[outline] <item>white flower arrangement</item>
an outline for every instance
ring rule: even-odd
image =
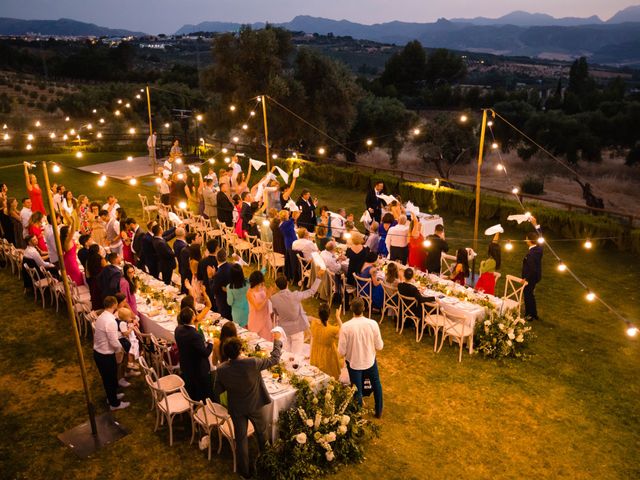
[[[334,460],[335,458],[334,452],[332,451],[327,451],[325,454],[326,459],[330,462]]]
[[[306,433],[302,432],[295,436],[296,441],[300,444],[304,444],[307,442],[307,438]]]
[[[477,324],[474,338],[476,346],[476,351],[487,357],[495,358],[508,357],[520,357],[524,356],[523,350],[526,346],[528,340],[532,338],[531,327],[527,325],[526,321],[518,315],[517,310],[511,310],[500,315],[494,312],[483,322]]]

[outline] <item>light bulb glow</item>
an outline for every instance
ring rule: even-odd
[[[372,146],[373,144],[373,140],[371,139],[367,139],[366,141],[366,145],[368,146]]]
[[[538,236],[537,243],[541,245],[544,244],[545,240],[544,237],[540,236],[539,238]]]
[[[226,148],[222,148],[221,152],[226,154],[228,151],[228,149]]]
[[[178,205],[179,208],[184,210],[185,209],[187,208],[187,203],[183,201],[181,201]]]
[[[63,135],[63,140],[68,140],[68,135],[66,134]]]
[[[209,158],[208,161],[210,164],[214,164],[215,162],[214,158]]]
[[[103,174],[104,175],[101,175],[100,179],[104,182],[106,182],[107,178],[107,176]]]
[[[247,130],[248,129],[248,125],[247,124],[243,124],[242,127],[243,130]]]
[[[252,117],[256,115],[256,112],[254,111],[250,111],[250,116],[252,116]]]
[[[278,155],[274,153],[273,155],[272,153],[272,159],[274,159],[274,160],[278,158]]]
[[[343,236],[347,240],[352,238],[352,234],[349,232],[345,232]]]
[[[105,184],[105,180],[101,179],[100,178],[97,182],[97,184],[99,187],[103,187]]]
[[[423,242],[423,247],[428,248],[431,246],[431,241],[427,239],[426,238]]]
[[[230,163],[231,160],[230,157],[225,157],[224,160],[225,163]]]
[[[92,130],[93,127],[91,123],[89,123],[86,128],[89,130]]]
[[[487,124],[488,127],[492,127],[493,125],[493,121],[488,121]]]
[[[627,328],[626,333],[628,336],[633,338],[634,337],[638,334],[638,328],[632,325]]]
[[[93,109],[92,112],[92,113],[96,114],[94,113],[97,113],[97,109]]]
[[[129,184],[133,186],[135,186],[137,184],[137,180],[136,178],[132,178],[129,180]]]
[[[99,123],[103,124],[105,123],[105,119],[104,118],[100,118],[99,121]]]
[[[98,139],[102,138],[102,133],[98,132],[96,136]]]
[[[498,145],[499,147],[498,143],[494,142],[491,144],[491,148],[495,150],[496,149],[498,149]]]
[[[35,122],[35,126],[38,127],[42,126],[41,125],[41,123],[39,120]]]
[[[120,116],[121,112],[118,110],[117,110],[114,112],[115,116]]]
[[[178,173],[180,174],[177,174],[177,178],[178,180],[182,180],[184,179],[184,175],[182,173]]]
[[[123,100],[122,102],[122,99],[118,99],[117,102],[118,104],[122,104]]]
[[[325,148],[321,147],[318,150],[318,154],[323,155],[324,155],[326,151]]]
[[[236,106],[234,105],[230,105],[229,110],[230,108],[231,113],[232,112],[236,111]]]
[[[460,122],[464,123],[467,122],[468,118],[467,115],[464,114],[460,116]]]
[[[131,127],[133,128],[129,128],[128,132],[130,133],[128,134],[135,134],[136,132],[135,128]]]
[[[160,183],[161,185],[162,181],[161,177],[156,177],[154,181],[155,181],[155,183],[159,185]]]
[[[29,141],[33,141],[34,139],[34,135],[32,134],[28,134],[27,138]]]
[[[419,135],[421,132],[419,128],[415,128],[413,131],[414,136],[415,135]]]
[[[235,136],[232,139],[232,140],[234,143],[238,143],[239,141],[239,137]]]
[[[591,249],[593,245],[591,241],[590,240],[586,240],[584,243],[584,248],[588,250],[590,250]]]
[[[585,298],[590,302],[594,301],[596,297],[595,293],[594,293],[590,291],[586,294]]]
[[[201,114],[198,114],[196,117],[197,121],[202,121],[203,117]]]
[[[79,159],[83,157],[83,155],[81,151],[77,151],[75,155],[75,157]]]
[[[513,249],[513,245],[510,241],[505,244],[505,250],[508,251],[512,251]]]
[[[562,262],[558,264],[557,269],[560,272],[565,272],[567,270],[567,266],[563,263]]]
[[[135,98],[137,99],[141,99],[141,95],[140,94],[136,94]]]
[[[169,123],[165,123],[164,126],[164,127],[168,129],[169,127],[170,129],[170,125]]]
[[[26,146],[26,150],[32,150],[32,148],[33,148],[31,144],[27,144]]]
[[[131,156],[127,156],[126,160],[129,162],[132,162],[133,161],[133,157]]]
[[[7,134],[5,133],[3,137],[5,141],[9,140],[10,138],[9,134]]]
[[[65,120],[66,122],[70,121],[70,117],[66,116],[68,117],[65,117]]]
[[[175,163],[178,164],[182,164],[183,162],[182,158],[179,157],[175,159]]]
[[[501,164],[497,164],[499,165],[496,165],[496,170],[498,171],[502,171],[504,168],[505,167]]]
[[[132,107],[131,106],[130,103],[126,103],[125,107],[128,108]]]
[[[52,171],[55,173],[59,173],[60,171],[61,170],[59,165],[55,164],[54,166],[53,164]]]
[[[518,194],[519,193],[519,189],[518,187],[514,187],[512,190],[513,195],[514,194]]]

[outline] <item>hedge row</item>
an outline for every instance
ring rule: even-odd
[[[372,174],[353,168],[288,159],[279,161],[280,166],[285,167],[290,171],[294,167],[301,167],[305,177],[317,182],[325,182],[350,189],[364,191],[369,188],[374,178],[384,181],[387,189],[392,194],[398,194],[404,199],[410,199],[424,211],[433,212],[444,212],[473,218],[475,214],[475,194],[471,192],[423,183],[405,181],[387,174]],[[541,205],[532,202],[527,203],[527,207],[544,227],[548,231],[563,238],[571,239],[612,237],[611,243],[621,250],[640,253],[640,229],[632,229],[605,215],[592,215],[587,213],[571,212]],[[514,200],[483,194],[480,209],[480,219],[506,223],[508,216],[521,211],[519,204]]]

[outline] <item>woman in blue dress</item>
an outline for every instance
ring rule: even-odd
[[[371,279],[371,299],[372,307],[376,309],[381,309],[384,301],[384,292],[382,282],[377,275],[377,269],[374,264],[377,260],[377,254],[373,252],[368,252],[365,262],[361,271],[358,275],[360,278]],[[364,282],[358,281],[361,288],[365,286]]]
[[[387,257],[389,252],[388,252],[386,244],[386,239],[388,231],[391,227],[397,224],[393,215],[388,212],[383,216],[378,230],[379,238],[378,251],[378,255],[383,257]]]

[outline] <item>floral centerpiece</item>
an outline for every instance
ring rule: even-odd
[[[526,356],[525,351],[528,343],[533,337],[531,326],[527,325],[526,321],[518,315],[516,310],[511,310],[501,314],[492,311],[490,316],[482,322],[477,322],[474,334],[475,346],[476,350],[485,357],[492,358],[515,357],[521,358]]]
[[[359,409],[354,399],[355,387],[345,386],[333,380],[323,388],[315,392],[307,381],[293,376],[290,381],[297,390],[295,406],[280,414],[279,422],[279,438],[258,458],[258,470],[260,478],[269,479],[287,480],[315,478],[337,470],[338,466],[362,461],[364,457],[364,447],[367,440],[378,434],[378,427],[363,418],[363,411]]]

